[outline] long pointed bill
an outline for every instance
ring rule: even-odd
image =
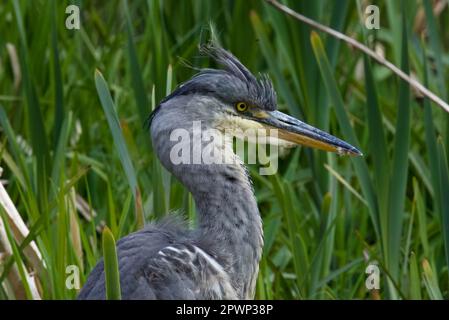
[[[298,144],[315,148],[327,151],[336,152],[339,154],[344,154],[356,156],[363,155],[358,149],[344,141],[305,123],[295,118],[278,111],[264,111],[262,115],[258,115],[252,119],[269,127],[278,129],[278,137],[283,140]]]

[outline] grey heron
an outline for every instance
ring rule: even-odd
[[[279,134],[275,143],[286,142],[308,146],[349,155],[361,155],[360,151],[344,141],[277,110],[277,98],[271,82],[267,76],[256,77],[233,55],[214,43],[208,43],[199,49],[215,60],[223,69],[202,69],[189,80],[181,85],[162,101],[151,115],[150,131],[154,150],[163,166],[177,178],[192,194],[198,213],[198,227],[194,229],[187,228],[179,219],[170,216],[160,221],[146,225],[143,229],[126,236],[117,242],[117,248],[122,295],[122,299],[250,299],[254,298],[256,282],[263,244],[263,234],[262,223],[251,181],[244,164],[233,151],[232,141],[224,139],[224,144],[212,142],[214,151],[224,158],[232,158],[235,162],[217,163],[174,163],[171,151],[177,142],[170,138],[172,132],[181,128],[194,137],[192,126],[193,121],[201,121],[201,129],[214,129],[221,135],[227,128],[257,128],[276,129]],[[91,273],[79,294],[78,299],[105,299],[105,283],[103,265],[101,260]],[[210,145],[211,141],[200,143]],[[190,144],[196,139],[188,139]]]

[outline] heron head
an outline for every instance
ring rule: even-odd
[[[181,100],[171,104],[177,106],[182,105],[182,109],[174,111],[179,115],[183,114],[192,120],[203,120],[211,127],[222,130],[229,130],[264,129],[268,132],[276,132],[276,139],[269,140],[284,144],[297,144],[342,154],[355,155],[361,155],[360,151],[352,145],[302,121],[277,110],[277,97],[271,81],[267,75],[254,76],[234,55],[213,43],[209,43],[200,47],[200,51],[214,59],[224,69],[203,69],[191,79],[181,85],[171,94],[165,98],[153,113],[152,117],[164,108],[165,102]]]

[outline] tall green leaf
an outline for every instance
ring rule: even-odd
[[[345,139],[355,146],[359,145],[357,137],[351,124],[335,79],[320,38],[316,32],[312,32],[311,37],[312,45],[320,70],[324,82],[328,93],[335,108],[337,119]],[[370,177],[369,178],[368,168],[363,158],[360,157],[351,159],[356,171],[363,193],[368,204],[370,214],[375,231],[380,240],[377,200]]]
[[[117,256],[115,240],[109,228],[105,227],[102,233],[102,240],[104,263],[104,268],[106,292],[106,299],[111,300],[121,300],[120,275],[118,261]]]
[[[404,215],[405,194],[407,182],[408,164],[408,156],[410,141],[410,88],[408,83],[401,80],[399,86],[399,94],[397,118],[395,134],[394,151],[391,178],[389,185],[389,194],[388,215],[389,219],[388,228],[388,249],[387,264],[389,271],[393,278],[397,281],[399,269],[402,230]],[[408,74],[409,70],[408,45],[405,17],[403,17],[402,51],[401,60],[401,69]]]
[[[378,196],[379,206],[379,220],[382,237],[382,246],[387,246],[388,241],[387,237],[388,221],[387,207],[389,190],[388,188],[389,174],[389,162],[387,144],[383,127],[382,116],[379,107],[377,92],[370,62],[367,56],[363,56],[364,63],[367,111],[366,115],[369,133],[369,138],[370,154],[373,158],[374,170],[373,178],[375,182],[376,192]]]
[[[126,21],[127,38],[128,38],[127,44],[132,85],[137,106],[138,111],[142,125],[147,118],[149,114],[149,109],[150,105],[145,89],[144,83],[142,77],[142,70],[139,63],[137,54],[136,49],[134,43],[133,28],[127,0],[124,0],[123,3],[125,13]]]
[[[438,152],[439,174],[439,185],[442,196],[441,201],[442,230],[444,242],[446,261],[446,269],[449,275],[449,202],[446,195],[449,195],[449,168],[447,160],[447,156],[445,152],[445,147],[441,138],[439,138],[438,143]]]
[[[144,218],[140,198],[140,193],[134,168],[129,155],[121,129],[119,120],[107,84],[99,70],[96,70],[95,75],[95,82],[99,98],[108,122],[111,133],[113,137],[113,140],[128,182],[129,186],[133,193],[135,202],[136,219],[139,228],[144,225]]]

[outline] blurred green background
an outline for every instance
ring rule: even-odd
[[[267,72],[271,77],[278,94],[279,108],[359,147],[364,152],[364,158],[350,158],[305,148],[288,149],[280,159],[278,175],[259,176],[255,165],[250,170],[264,223],[265,245],[257,286],[256,299],[440,299],[449,297],[449,175],[448,170],[449,116],[385,68],[375,64],[353,48],[325,34],[312,35],[309,27],[281,13],[263,1],[85,1],[26,0],[22,1],[2,1],[0,7],[0,165],[3,169],[1,181],[30,233],[20,233],[20,221],[1,205],[0,242],[0,299],[28,298],[73,299],[78,290],[67,288],[70,264],[79,267],[81,285],[101,255],[101,230],[107,224],[116,240],[138,229],[139,217],[144,213],[147,223],[171,210],[181,210],[193,220],[196,210],[188,192],[160,166],[151,148],[149,135],[144,123],[152,108],[177,85],[196,73],[191,67],[213,66],[209,60],[198,55],[198,44],[209,39],[212,33],[253,72]],[[447,1],[393,1],[317,0],[313,1],[282,1],[294,10],[357,39],[418,79],[444,100],[448,99],[449,37],[449,12]],[[93,75],[97,68],[102,73],[113,98],[113,104],[101,106]],[[80,30],[69,30],[65,27],[66,7],[70,4],[79,5],[81,15]],[[380,30],[365,28],[364,8],[371,3],[380,8]],[[375,262],[380,270],[380,290],[368,290],[366,267]],[[121,130],[107,121],[107,114],[118,117]],[[122,134],[126,148],[118,148]],[[34,250],[29,249],[30,240],[35,242]]]

